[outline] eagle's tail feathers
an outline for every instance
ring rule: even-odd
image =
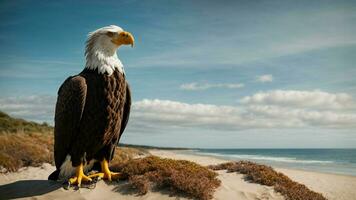
[[[56,170],[53,172],[48,176],[48,180],[50,180],[57,181],[59,177],[60,171],[61,170],[56,169],[58,170]]]

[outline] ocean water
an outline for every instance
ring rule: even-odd
[[[199,149],[194,151],[191,153],[202,155],[207,155],[230,160],[247,160],[276,167],[288,168],[305,170],[330,173],[352,175],[356,176],[356,149]]]

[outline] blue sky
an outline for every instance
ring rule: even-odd
[[[84,65],[84,45],[88,32],[113,23],[134,34],[136,41],[135,48],[123,47],[117,52],[124,65],[133,93],[134,104],[132,117],[122,142],[166,146],[253,148],[273,147],[356,147],[356,65],[356,23],[356,1],[166,1],[126,1],[0,1],[0,108],[14,116],[36,121],[46,121],[53,124],[53,112],[57,89],[67,76],[81,72]]]

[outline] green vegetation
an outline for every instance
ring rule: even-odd
[[[277,172],[272,168],[268,166],[262,165],[247,161],[240,161],[238,162],[231,162],[215,165],[209,166],[210,169],[217,170],[226,170],[229,172],[237,172],[245,175],[245,178],[249,181],[260,184],[269,186],[273,186],[275,191],[280,193],[285,196],[286,200],[327,200],[321,194],[310,190],[304,185],[293,181],[289,178],[283,174]]]
[[[125,163],[119,163],[111,166],[112,171],[119,171],[123,173],[123,177],[129,180],[129,185],[132,189],[136,189],[138,193],[142,195],[147,193],[149,189],[153,188],[156,189],[167,189],[174,194],[175,193],[182,193],[190,197],[204,200],[211,199],[215,190],[220,184],[220,180],[216,179],[218,174],[212,171],[207,168],[193,162],[182,160],[164,159],[154,156],[149,156],[147,157],[135,159]]]
[[[1,111],[0,112],[0,133],[49,133],[53,132],[53,127],[52,127],[45,123],[41,124],[35,123],[36,122],[31,122],[25,121],[27,120],[13,118]]]

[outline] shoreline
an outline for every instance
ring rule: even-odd
[[[324,174],[328,174],[337,176],[354,177],[356,178],[356,174],[339,173],[337,172],[321,171],[315,170],[311,168],[306,169],[302,169],[297,167],[283,166],[279,166],[267,163],[261,162],[256,161],[251,159],[249,161],[257,163],[268,166],[270,166],[275,169],[288,170],[293,170],[297,171],[310,172]],[[248,160],[249,159],[233,159],[223,158],[223,156],[211,155],[202,154],[198,153],[195,153],[196,150],[189,150],[191,149],[183,150],[166,150],[156,149],[152,149],[148,151],[154,150],[163,151],[173,151],[178,154],[183,154],[195,156],[199,156],[203,157],[212,158],[212,157],[222,161],[229,162],[244,160]]]

